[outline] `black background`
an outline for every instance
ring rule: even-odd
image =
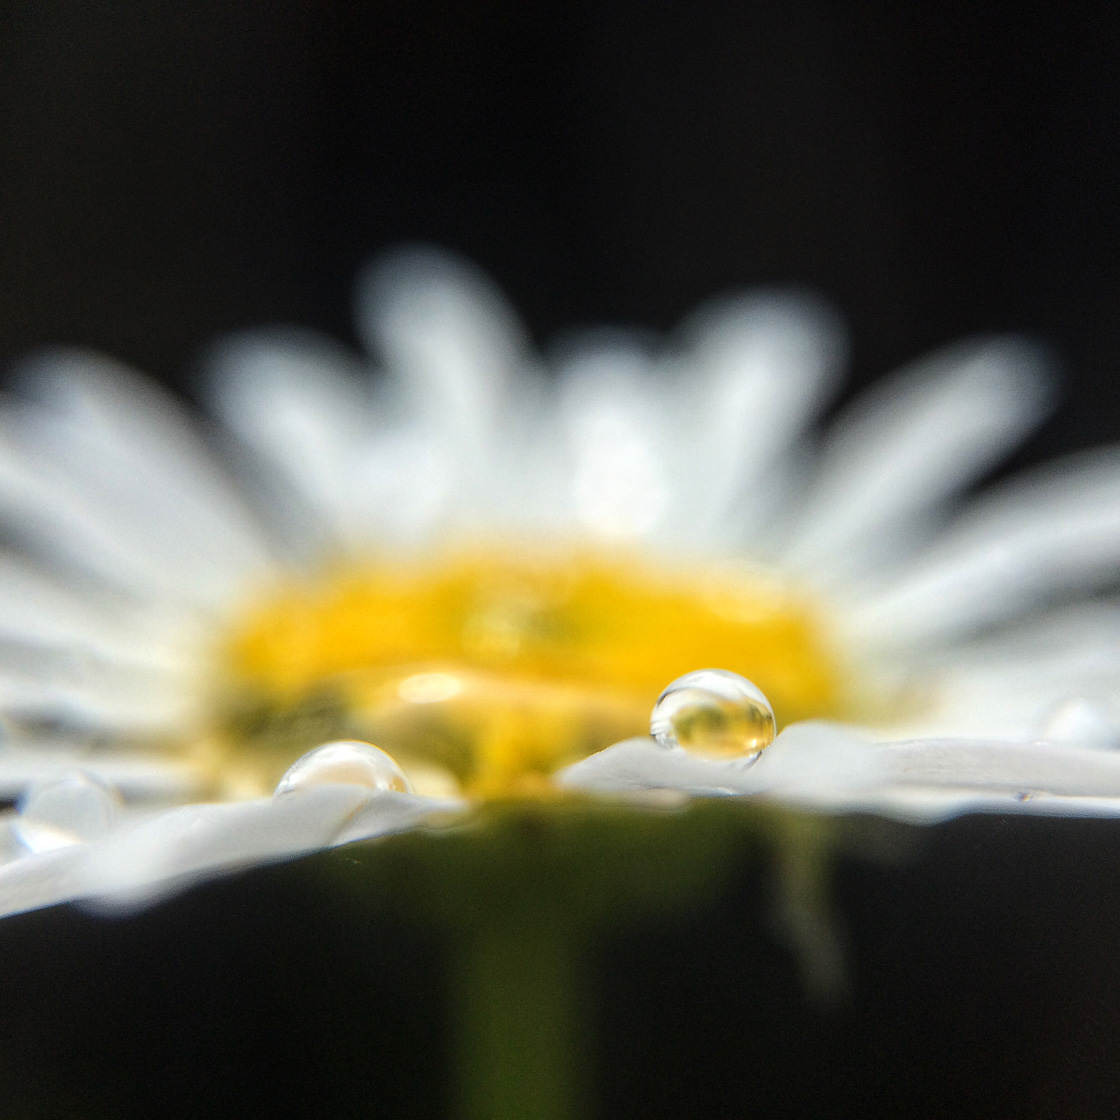
[[[1119,24],[1112,5],[836,4],[803,0],[722,6],[573,3],[281,0],[262,5],[209,0],[188,4],[5,0],[0,48],[0,358],[7,360],[44,341],[89,342],[188,388],[200,348],[222,330],[291,320],[351,339],[350,288],[355,269],[377,249],[408,239],[436,240],[472,257],[497,276],[541,340],[571,324],[618,320],[668,328],[699,299],[735,285],[791,282],[816,288],[838,306],[853,327],[853,381],[862,383],[930,347],[977,330],[1023,330],[1050,340],[1065,364],[1069,400],[1027,452],[1031,457],[1114,438],[1120,426],[1120,235]]]

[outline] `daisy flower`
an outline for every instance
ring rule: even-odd
[[[8,720],[0,783],[11,805],[0,841],[0,913],[78,898],[142,899],[205,872],[463,819],[473,805],[533,805],[556,814],[588,794],[640,808],[688,795],[935,821],[967,810],[1113,814],[1120,805],[1117,704],[1120,607],[1093,595],[1114,581],[1120,556],[1120,455],[1098,450],[985,490],[962,507],[957,499],[1040,420],[1051,396],[1039,351],[1015,339],[985,338],[936,354],[865,394],[816,435],[843,362],[842,330],[828,310],[804,295],[753,294],[707,306],[667,341],[605,329],[569,339],[546,364],[485,277],[433,250],[411,250],[373,266],[358,286],[359,323],[377,372],[338,346],[293,330],[232,338],[212,353],[214,424],[202,425],[157,387],[107,359],[78,351],[41,354],[0,413],[0,507],[8,533],[0,592],[0,702]]]

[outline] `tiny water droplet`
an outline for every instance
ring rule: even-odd
[[[1066,745],[1110,750],[1120,748],[1120,725],[1106,706],[1082,697],[1070,697],[1059,702],[1047,711],[1039,725],[1039,736],[1046,741]]]
[[[355,740],[341,740],[322,745],[304,755],[289,768],[277,786],[275,796],[281,796],[312,787],[333,784],[357,785],[375,790],[411,793],[412,787],[404,772],[390,755],[371,744]]]
[[[650,720],[650,735],[664,748],[681,747],[694,753],[714,758],[755,757],[773,741],[776,730],[774,711],[759,687],[740,675],[721,669],[703,669],[686,674],[668,685],[655,703]]]
[[[108,833],[116,822],[120,807],[120,799],[114,790],[93,776],[82,772],[76,772],[33,785],[21,799],[14,830],[23,846],[33,852],[42,852],[96,840]]]

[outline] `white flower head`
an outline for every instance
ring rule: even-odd
[[[942,352],[884,382],[814,434],[845,354],[833,314],[807,296],[766,292],[712,304],[667,341],[611,330],[574,338],[546,365],[490,282],[464,263],[430,249],[403,252],[369,269],[358,288],[359,325],[378,368],[305,332],[265,332],[232,339],[213,352],[216,425],[205,427],[145,379],[91,353],[49,352],[27,367],[26,393],[0,410],[0,508],[13,545],[0,559],[0,704],[11,730],[0,755],[0,787],[20,808],[3,819],[0,913],[90,896],[130,901],[211,871],[438,822],[480,798],[597,795],[628,799],[662,788],[697,796],[766,798],[828,812],[873,811],[925,822],[975,810],[1115,815],[1119,802],[1120,607],[1095,595],[1114,584],[1120,555],[1120,452],[1110,447],[990,488],[961,509],[957,498],[1038,422],[1051,397],[1040,352],[1018,339],[986,338]],[[784,730],[734,751],[742,707],[699,690],[688,742],[647,737],[649,709],[670,680],[709,667],[747,678]]]

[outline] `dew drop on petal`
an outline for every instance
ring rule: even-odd
[[[96,840],[107,834],[116,822],[120,807],[120,798],[113,789],[91,775],[79,772],[44,781],[31,787],[20,800],[18,816],[14,823],[14,831],[24,847],[33,852],[42,852]]]
[[[411,793],[412,787],[404,772],[390,755],[371,744],[355,740],[341,740],[322,745],[304,755],[289,768],[277,786],[275,796],[282,796],[313,787],[333,784],[354,785],[380,791]]]
[[[650,735],[664,748],[681,747],[691,752],[713,758],[755,757],[773,741],[777,729],[774,712],[767,698],[757,686],[740,675],[721,669],[704,669],[688,673],[669,684],[655,702],[650,721]]]
[[[1103,749],[1120,749],[1120,723],[1106,706],[1082,697],[1071,697],[1058,702],[1046,712],[1039,724],[1038,733],[1043,740],[1064,745]]]

